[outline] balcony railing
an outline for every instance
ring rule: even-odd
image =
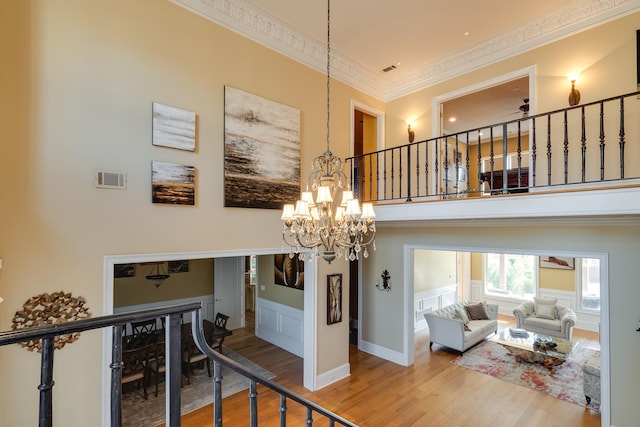
[[[499,123],[348,158],[352,185],[360,200],[382,202],[444,199],[527,192],[544,192],[558,189],[569,190],[631,184],[633,179],[640,178],[640,110],[639,91],[585,104]]]
[[[167,330],[167,339],[165,344],[166,364],[165,377],[166,385],[166,425],[172,427],[180,427],[181,387],[181,317],[183,313],[193,312],[192,325],[192,335],[199,350],[214,362],[214,379],[213,383],[214,403],[214,426],[222,427],[222,383],[221,366],[226,366],[249,380],[249,426],[254,427],[258,426],[258,384],[276,392],[279,396],[280,426],[287,426],[287,402],[292,402],[302,405],[306,410],[305,424],[309,426],[313,425],[313,416],[317,415],[330,426],[338,425],[356,427],[356,425],[243,366],[237,362],[212,349],[206,342],[201,314],[202,303],[191,303],[124,314],[111,315],[6,332],[0,332],[0,347],[35,340],[42,340],[41,365],[41,382],[37,387],[40,393],[39,408],[39,427],[53,427],[54,348],[55,338],[58,336],[111,327],[113,333],[111,369],[111,397],[110,418],[112,427],[120,427],[122,423],[121,383],[122,375],[122,332],[126,324],[164,317]],[[296,420],[296,425],[300,425],[300,421]],[[23,370],[30,367],[21,366]]]

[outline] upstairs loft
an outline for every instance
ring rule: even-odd
[[[530,116],[348,158],[352,184],[361,201],[375,201],[378,224],[382,226],[408,226],[450,224],[478,224],[479,220],[519,224],[546,223],[635,222],[640,218],[640,91],[584,104]]]

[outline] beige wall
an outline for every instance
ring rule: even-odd
[[[277,210],[223,208],[223,130],[224,86],[229,85],[301,110],[302,176],[308,175],[310,159],[324,151],[326,127],[326,76],[222,28],[165,0],[113,0],[101,2],[75,0],[0,2],[0,57],[5,65],[0,81],[3,142],[0,146],[0,255],[4,262],[0,275],[0,330],[9,329],[12,316],[28,297],[44,292],[63,290],[85,297],[94,317],[103,313],[103,307],[113,305],[103,296],[104,256],[113,255],[278,249],[282,246],[280,214]],[[73,426],[100,425],[102,334],[93,331],[56,354],[54,425]],[[39,356],[12,345],[0,349],[0,412],[6,425],[36,425]],[[151,104],[158,101],[198,113],[198,137],[196,153],[151,146]],[[150,201],[150,164],[152,160],[180,163],[197,167],[195,207],[154,205]],[[351,99],[383,111],[383,103],[337,82],[332,85],[332,150],[341,157],[349,156]],[[327,327],[324,320],[318,320],[318,345],[319,373],[348,363],[348,329]],[[98,190],[93,187],[94,169],[123,170],[128,176],[128,190]],[[332,269],[344,269],[348,276],[345,263],[334,262]]]
[[[473,252],[475,253],[471,253],[471,275],[470,279],[479,281],[483,280],[484,276],[483,267],[482,253]]]
[[[414,250],[414,292],[418,293],[457,283],[457,271],[456,252],[421,250]]]
[[[144,277],[150,273],[152,265],[135,264],[135,276],[114,279],[114,308],[158,302],[205,295],[212,295],[214,291],[214,263],[212,259],[189,260],[189,272],[173,273],[157,288]],[[164,263],[165,272],[167,263]]]
[[[538,278],[539,288],[562,291],[575,292],[577,291],[576,286],[576,279],[575,270],[550,269],[548,268],[538,268]]]

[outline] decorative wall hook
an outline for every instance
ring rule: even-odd
[[[391,289],[391,285],[390,281],[391,277],[389,271],[385,269],[382,273],[381,276],[382,280],[382,284],[381,285],[379,281],[376,282],[376,286],[378,290],[383,291],[387,291],[388,293]]]

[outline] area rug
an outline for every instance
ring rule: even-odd
[[[599,351],[584,347],[578,344],[565,362],[561,365],[548,369],[537,363],[516,362],[514,356],[510,355],[504,347],[491,341],[484,341],[452,361],[453,364],[486,374],[514,384],[521,385],[589,409],[600,412],[599,403],[592,400],[590,404],[586,403],[583,388],[583,379],[582,366],[589,358],[597,355]]]
[[[158,386],[158,397],[155,396],[155,382],[152,380],[148,390],[148,399],[144,400],[143,391],[135,388],[127,389],[122,398],[122,409],[123,427],[152,427],[165,422],[165,381],[160,382]],[[189,385],[186,384],[186,378],[181,391],[181,415],[213,403],[213,379],[209,377],[205,366],[202,370],[197,368],[192,370]],[[222,384],[223,398],[249,388],[249,380],[232,370],[223,366],[222,371],[223,380]],[[270,379],[276,375],[227,348],[223,346],[223,354],[252,370],[261,376]]]

